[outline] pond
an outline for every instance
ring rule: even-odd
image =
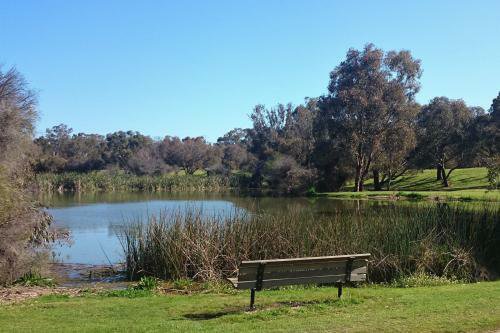
[[[187,207],[192,207],[202,210],[205,215],[222,214],[228,214],[236,209],[234,203],[221,196],[184,196],[164,194],[160,195],[131,193],[127,194],[119,193],[112,194],[84,195],[70,195],[52,196],[48,203],[50,207],[48,211],[54,218],[53,227],[69,231],[71,238],[69,244],[65,242],[59,243],[53,246],[53,253],[55,260],[63,263],[100,265],[105,264],[114,264],[122,261],[122,249],[118,235],[123,227],[163,211],[182,210]]]
[[[336,212],[355,211],[361,211],[367,208],[384,210],[391,206],[398,205],[422,205],[414,202],[339,200],[324,198],[303,198],[247,197],[228,194],[172,194],[164,193],[160,194],[142,193],[110,193],[106,194],[66,195],[54,195],[48,198],[42,198],[43,202],[50,207],[47,211],[54,216],[53,227],[69,231],[71,236],[71,243],[58,243],[53,246],[53,253],[56,261],[64,263],[100,265],[105,264],[114,264],[123,261],[123,250],[118,235],[123,227],[151,215],[157,214],[163,211],[183,211],[187,207],[193,207],[201,210],[203,214],[208,216],[229,214],[241,209],[251,212],[258,210],[264,210],[274,212],[286,211],[292,209],[307,210],[312,212],[316,215],[330,215]]]

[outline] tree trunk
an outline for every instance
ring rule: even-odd
[[[379,170],[375,169],[373,169],[374,188],[375,191],[380,191],[382,188],[380,180],[380,177]]]
[[[448,177],[446,176],[444,172],[443,173],[442,183],[444,187],[449,187]]]
[[[442,163],[438,163],[436,167],[436,180],[442,180],[442,172],[443,166],[442,168]]]
[[[445,187],[449,187],[450,185],[449,183],[448,185],[448,180],[449,179],[445,178],[443,180],[443,186]]]
[[[370,155],[368,158],[365,156],[358,156],[357,159],[356,166],[355,187],[355,192],[359,192],[363,191],[364,181],[365,178],[370,168],[371,162],[372,157]]]
[[[448,172],[447,175],[445,170],[443,167],[442,172],[442,183],[444,187],[449,187],[449,178],[451,174],[455,168],[451,168]]]
[[[361,175],[361,167],[359,164],[356,166],[355,179],[355,186],[354,190],[355,192],[359,192],[361,191],[360,187]]]

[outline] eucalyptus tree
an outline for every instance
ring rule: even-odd
[[[500,92],[499,92],[496,98],[493,99],[492,104],[490,108],[490,113],[492,117],[492,120],[498,125],[500,125]]]
[[[161,156],[160,151],[160,142],[153,142],[143,146],[138,149],[139,150],[134,151],[128,160],[127,165],[127,169],[133,173],[139,175],[159,175],[174,171],[175,167],[166,164]]]
[[[193,174],[198,170],[205,170],[209,167],[220,163],[220,158],[219,151],[208,143],[206,141],[204,137],[187,137],[181,140],[177,137],[166,136],[160,144],[160,153],[162,157],[167,164],[176,166],[183,169],[188,174]]]
[[[420,87],[419,80],[421,73],[420,60],[414,59],[409,51],[390,51],[386,53],[372,44],[368,44],[361,50],[351,49],[347,52],[346,59],[331,72],[327,95],[321,97],[319,101],[319,122],[323,135],[323,142],[327,141],[333,146],[339,147],[345,161],[352,166],[355,180],[355,191],[362,191],[365,179],[370,169],[383,152],[381,147],[385,137],[393,128],[411,126],[416,116],[415,111],[414,98]]]
[[[71,137],[73,129],[64,124],[59,124],[47,129],[44,136],[39,137],[34,141],[41,151],[38,159],[36,165],[38,171],[46,171],[57,172],[64,171],[66,168],[68,163],[69,157],[72,153],[71,148]]]
[[[478,153],[480,162],[488,168],[488,177],[491,187],[498,188],[500,181],[500,91],[498,97],[494,98],[488,113],[478,117],[474,122],[472,134],[473,134],[473,138],[474,146]]]
[[[313,161],[312,159],[315,146],[314,126],[314,122],[318,112],[316,98],[306,98],[305,104],[298,105],[293,111],[288,114],[286,124],[284,130],[284,134],[283,151],[294,158],[297,162],[311,169]]]
[[[105,163],[103,155],[106,147],[106,144],[104,136],[97,134],[77,133],[79,134],[73,134],[69,143],[69,151],[66,169],[69,170],[81,172],[87,172],[93,170],[99,170],[105,168]]]
[[[493,99],[492,104],[489,110],[489,116],[488,137],[490,138],[489,143],[489,148],[492,155],[500,155],[500,91],[497,97]]]
[[[412,123],[407,124],[395,125],[388,129],[381,141],[380,151],[372,168],[374,184],[374,190],[381,190],[384,185],[388,191],[391,189],[392,182],[397,178],[405,174],[411,168],[410,155],[416,146],[416,132]]]
[[[287,118],[294,108],[291,104],[279,104],[273,108],[268,108],[260,104],[255,106],[250,116],[253,125],[249,132],[249,152],[255,156],[256,162],[252,175],[252,187],[261,187],[263,179],[266,163],[279,151],[284,141],[284,136]]]
[[[260,187],[264,184],[282,192],[300,192],[312,185],[317,175],[312,164],[312,156],[314,149],[314,143],[313,126],[316,115],[316,99],[306,99],[306,104],[295,107],[291,104],[279,104],[275,107],[266,108],[262,105],[257,105],[250,116],[253,125],[249,132],[248,146],[250,152],[257,160],[254,167],[252,180],[253,186]]]
[[[105,141],[104,158],[108,165],[116,165],[123,169],[127,169],[128,162],[132,155],[140,149],[153,143],[153,140],[148,136],[146,136],[136,131],[118,131],[106,135]]]
[[[432,161],[436,168],[436,179],[442,181],[444,187],[449,187],[449,178],[451,174],[455,169],[470,165],[473,158],[474,148],[469,138],[470,130],[473,120],[478,113],[478,108],[469,108],[463,100],[454,100],[444,97],[437,97],[431,100],[429,104],[423,106],[418,118],[419,134],[419,148],[420,158],[426,161]]]
[[[234,170],[239,170],[246,169],[252,166],[254,159],[253,155],[248,151],[249,133],[248,129],[235,128],[235,129],[229,131],[217,140],[216,146],[220,148],[222,156],[221,155],[222,160],[221,161],[222,165],[227,172]]]
[[[285,139],[285,133],[287,124],[287,120],[293,110],[293,106],[290,104],[279,104],[275,107],[271,108],[267,108],[263,105],[260,104],[255,106],[250,116],[253,125],[249,132],[250,140],[250,151],[257,156],[259,160],[264,161],[275,152],[280,150],[284,143]]]

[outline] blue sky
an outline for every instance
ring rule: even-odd
[[[341,61],[350,47],[360,48],[369,41],[384,49],[410,49],[414,56],[421,59],[424,71],[418,101],[424,103],[434,96],[462,98],[469,104],[488,108],[500,89],[500,1],[317,1],[311,0],[291,1],[264,0],[260,1],[42,1],[0,0],[0,61],[5,67],[16,66],[39,93],[41,115],[37,130],[40,135],[47,128],[59,123],[66,123],[77,132],[107,133],[111,131],[133,129],[157,138],[166,135],[190,136],[203,135],[212,141],[232,128],[250,126],[248,115],[255,104],[262,103],[270,106],[280,102],[302,103],[304,97],[318,96],[326,92],[329,72]]]

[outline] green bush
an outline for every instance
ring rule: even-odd
[[[432,274],[421,272],[416,272],[418,273],[411,274],[407,276],[403,276],[399,277],[392,281],[391,286],[399,288],[422,287],[428,287],[444,285],[461,283],[466,282],[453,277],[441,276],[437,276]]]
[[[184,290],[190,289],[193,285],[193,280],[191,279],[178,279],[173,282],[173,285],[175,289]]]
[[[149,276],[143,276],[137,284],[132,287],[132,289],[137,290],[145,290],[152,291],[156,289],[157,289],[159,281],[157,278]]]
[[[29,272],[16,281],[15,284],[21,285],[29,287],[35,286],[50,287],[55,286],[55,283],[52,278],[43,277],[38,273]]]

